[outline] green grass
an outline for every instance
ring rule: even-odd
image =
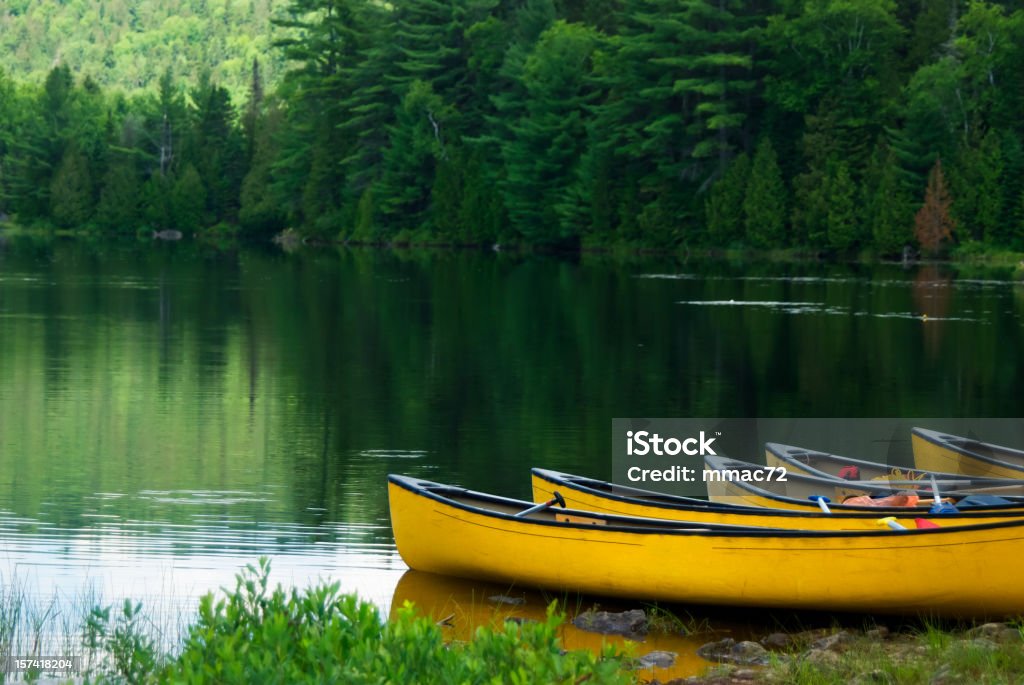
[[[695,617],[687,612],[681,614],[675,611],[667,609],[656,604],[651,604],[644,606],[649,628],[653,631],[675,634],[684,636],[713,633],[714,631],[708,618],[704,617]]]
[[[839,685],[854,682],[917,685],[965,683],[1019,683],[1024,676],[1024,644],[1019,633],[1016,639],[997,642],[974,637],[967,631],[948,631],[927,623],[917,631],[897,634],[884,641],[857,635],[832,657],[823,659],[808,658],[808,653],[799,649],[787,654],[777,654],[762,673],[762,681],[769,683],[784,683],[796,685]]]

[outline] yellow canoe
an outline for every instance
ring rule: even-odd
[[[881,481],[890,480],[918,480],[927,481],[933,474],[937,479],[950,480],[972,480],[969,475],[911,468],[878,463],[777,443],[765,443],[766,465],[787,468],[791,473],[843,480]],[[984,486],[1022,486],[1022,480],[993,478]]]
[[[972,525],[1004,521],[1010,516],[1024,514],[1024,508],[1009,513],[980,511],[972,509],[963,512],[935,515],[915,509],[895,509],[841,510],[827,515],[812,503],[813,510],[790,510],[718,504],[703,500],[654,492],[534,467],[531,472],[533,498],[536,503],[550,501],[556,492],[562,496],[568,508],[607,514],[690,522],[805,530],[878,530],[881,517],[894,516],[905,528],[917,528],[916,519],[923,519],[941,526]]]
[[[976,476],[1008,478],[1024,478],[1024,451],[977,441],[972,439],[947,434],[921,428],[912,428],[912,444],[915,464],[919,469],[940,470]]]
[[[819,506],[809,498],[819,496],[826,496],[832,501],[828,506],[835,512],[874,512],[880,516],[905,515],[910,511],[927,511],[932,504],[930,483],[922,482],[918,491],[922,501],[919,507],[882,507],[840,504],[845,498],[867,494],[880,497],[893,491],[888,483],[875,487],[862,481],[848,482],[787,473],[785,481],[769,479],[766,467],[709,455],[704,458],[709,471],[730,471],[741,476],[747,474],[749,479],[709,476],[706,482],[709,499],[718,504],[749,506],[804,511],[817,511]],[[1010,503],[971,507],[970,511],[1000,514],[1024,514],[1024,502],[1014,501]]]
[[[388,486],[393,533],[400,554],[411,568],[428,572],[587,593],[693,603],[843,611],[975,616],[1003,616],[1024,613],[1024,587],[1015,564],[1007,563],[1024,549],[1024,522],[1012,521],[967,527],[901,531],[805,531],[702,525],[614,516],[574,510],[547,510],[519,518],[514,515],[531,504],[407,477],[391,475]]]

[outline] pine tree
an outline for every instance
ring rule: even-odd
[[[876,150],[865,177],[862,189],[862,205],[864,209],[864,222],[871,232],[874,247],[883,255],[896,255],[913,240],[913,220],[906,192],[900,178],[900,171],[895,154],[891,149],[881,144]]]
[[[936,254],[952,240],[955,223],[950,213],[950,208],[952,203],[942,169],[941,160],[936,160],[929,177],[923,205],[918,211],[915,217],[915,236],[924,251],[931,254]]]
[[[982,140],[980,151],[983,163],[979,170],[979,197],[976,222],[985,241],[994,244],[1006,245],[1008,242],[1003,221],[1003,183],[1004,163],[1000,133],[996,131],[989,131]]]
[[[750,174],[750,161],[746,154],[741,154],[732,161],[725,174],[712,188],[705,204],[708,236],[712,244],[719,247],[726,247],[743,237],[745,227],[743,209],[744,198]]]
[[[170,200],[170,217],[174,228],[184,232],[197,230],[202,227],[204,208],[206,201],[206,193],[204,184],[200,175],[193,165],[187,164],[174,183]]]
[[[506,172],[504,195],[511,225],[529,243],[556,243],[577,238],[576,227],[560,212],[572,204],[567,197],[576,179],[576,170],[587,138],[583,118],[590,93],[587,78],[591,56],[597,44],[597,34],[588,28],[559,21],[543,33],[523,66],[521,85],[526,94],[524,115],[509,124],[509,139],[501,146]]]
[[[243,181],[240,193],[239,223],[245,232],[254,235],[267,234],[284,227],[285,213],[272,189],[273,170],[272,166],[280,151],[277,138],[284,121],[284,114],[279,107],[271,107],[267,112],[256,120],[254,134],[254,148],[250,167]]]
[[[452,108],[444,103],[427,82],[412,82],[397,114],[396,122],[389,132],[391,143],[385,153],[380,184],[376,190],[382,199],[380,209],[388,237],[404,229],[428,228],[428,213],[437,164],[448,158],[451,132],[449,125],[455,116]]]
[[[52,217],[57,224],[64,227],[79,227],[90,219],[93,211],[92,185],[86,160],[75,144],[68,146],[50,185],[50,209]]]
[[[773,248],[785,246],[785,189],[773,147],[770,139],[764,138],[757,147],[752,165],[750,177],[743,204],[747,240],[754,246],[762,248]]]
[[[143,185],[140,198],[140,217],[146,226],[154,230],[162,230],[172,227],[171,208],[171,201],[172,179],[168,176],[163,176],[158,173],[153,173]]]
[[[100,198],[96,211],[96,222],[101,228],[110,233],[126,233],[133,232],[139,219],[140,188],[134,163],[131,159],[118,158],[108,169],[103,179]]]
[[[857,245],[861,237],[860,232],[861,224],[859,220],[856,203],[856,186],[850,176],[849,169],[845,163],[839,163],[829,181],[829,201],[827,233],[829,244],[832,248],[842,251],[848,250]]]

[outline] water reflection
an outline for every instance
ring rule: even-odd
[[[111,599],[129,594],[175,605],[232,582],[237,569],[263,553],[274,557],[274,581],[303,583],[328,575],[386,607],[403,565],[393,549],[386,506],[385,475],[394,471],[520,498],[529,497],[528,467],[539,466],[606,479],[611,475],[608,427],[613,416],[1020,416],[1023,410],[1024,288],[988,274],[906,272],[892,267],[631,263],[453,252],[431,254],[341,250],[215,253],[185,242],[144,247],[9,239],[0,251],[0,577],[21,577],[43,595],[98,585]]]
[[[588,649],[599,653],[604,644],[614,644],[619,650],[630,649],[636,658],[653,651],[668,651],[677,654],[675,663],[670,667],[638,670],[638,674],[645,680],[657,678],[663,681],[703,673],[710,664],[696,655],[697,648],[709,641],[730,635],[743,640],[744,631],[718,622],[714,633],[702,632],[686,635],[677,630],[654,630],[636,641],[614,635],[603,635],[578,629],[571,623],[575,615],[596,607],[593,599],[584,597],[555,595],[532,590],[465,580],[411,570],[403,574],[396,587],[391,605],[391,617],[406,602],[412,602],[419,611],[441,624],[446,641],[467,641],[478,626],[496,626],[509,619],[545,621],[547,606],[555,600],[568,616],[558,631],[563,648],[570,650]],[[601,599],[599,610],[614,611],[641,608],[638,604],[622,604],[614,600]],[[683,620],[690,625],[707,628],[708,623],[695,621],[683,612]]]

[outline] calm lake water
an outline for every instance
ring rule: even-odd
[[[600,476],[610,474],[609,422],[627,416],[1024,416],[1024,287],[998,272],[962,273],[935,266],[738,265],[721,262],[625,262],[589,257],[576,261],[469,252],[405,253],[330,248],[288,255],[268,249],[221,253],[186,243],[115,246],[11,238],[0,243],[0,582],[69,601],[131,596],[171,614],[208,590],[232,584],[235,571],[263,554],[273,557],[273,580],[301,585],[329,576],[389,610],[406,567],[393,549],[385,493],[385,474],[399,472],[526,498],[530,465]]]

